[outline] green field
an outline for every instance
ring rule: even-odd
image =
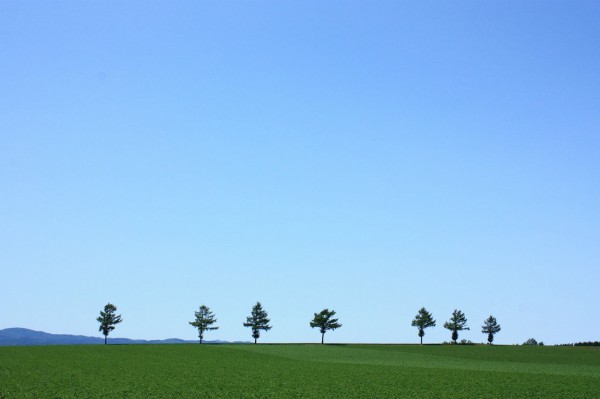
[[[94,346],[0,347],[0,398],[64,398],[109,397],[163,398],[174,397],[213,398],[394,398],[404,397],[435,398],[449,397],[516,398],[527,397],[550,398],[600,398],[600,348],[580,347],[469,346],[455,345],[290,345],[158,345]]]

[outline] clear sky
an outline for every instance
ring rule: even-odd
[[[513,344],[533,337],[548,344],[600,339],[600,3],[596,1],[47,1],[0,1],[0,328],[23,327],[50,332],[101,336],[95,319],[107,301],[116,304],[125,321],[113,332],[114,337],[195,339],[197,333],[188,323],[202,303],[215,311],[220,329],[206,335],[206,339],[251,340],[250,331],[241,325],[259,299],[275,326],[259,342],[319,342],[319,333],[308,326],[313,314],[327,307],[337,310],[343,328],[325,335],[329,342],[418,342],[417,330],[409,324],[422,305],[436,317],[439,326],[426,331],[425,342],[449,341],[451,333],[441,327],[456,307],[464,311],[472,329],[459,336],[479,343],[486,339],[479,326],[492,313],[503,327],[495,342]]]

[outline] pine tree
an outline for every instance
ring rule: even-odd
[[[320,331],[322,335],[322,339],[321,344],[324,344],[324,334],[329,330],[334,330],[338,328],[342,327],[337,318],[331,318],[337,313],[333,310],[329,311],[328,309],[324,309],[319,313],[314,313],[314,317],[310,324],[311,328],[319,327]]]
[[[210,310],[207,306],[201,305],[198,312],[195,312],[195,321],[188,323],[198,329],[199,342],[201,345],[204,336],[204,332],[207,331],[217,330],[220,327],[211,327],[217,321],[214,314]]]
[[[270,320],[266,311],[264,311],[259,301],[252,308],[251,316],[247,317],[247,321],[242,324],[246,327],[251,327],[252,331],[252,336],[254,339],[256,345],[257,340],[260,336],[260,330],[268,331],[273,327],[268,324]]]
[[[411,323],[411,326],[418,327],[418,335],[421,340],[421,345],[425,334],[425,329],[431,327],[435,327],[436,321],[432,317],[431,313],[429,313],[423,306],[418,312],[414,319]]]
[[[495,334],[501,331],[501,326],[497,323],[496,318],[491,315],[484,321],[484,325],[482,327],[482,333],[487,334],[488,334],[488,343],[491,344],[493,343],[494,337]]]
[[[463,312],[455,309],[452,314],[452,316],[450,320],[444,324],[444,328],[448,329],[453,332],[451,336],[453,342],[456,343],[458,338],[458,331],[469,330],[466,324],[467,320]]]
[[[100,316],[96,319],[100,324],[99,331],[101,331],[105,337],[105,346],[107,343],[107,338],[110,332],[114,330],[116,325],[122,322],[122,318],[121,315],[115,315],[117,308],[114,304],[109,303],[104,307],[104,311],[100,311]]]

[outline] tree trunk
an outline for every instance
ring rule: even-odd
[[[255,342],[253,343],[257,344],[257,338],[253,338],[255,339]]]
[[[322,340],[321,344],[324,344],[324,333],[322,333]]]
[[[420,336],[420,343],[422,346],[422,342],[423,338],[424,337]]]
[[[105,335],[105,340],[104,344],[107,345],[107,335]]]

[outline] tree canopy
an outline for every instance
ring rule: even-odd
[[[204,332],[207,331],[217,330],[219,327],[215,326],[211,326],[217,321],[214,314],[210,310],[207,306],[201,304],[199,311],[195,312],[195,320],[188,323],[198,329],[199,342],[201,345],[204,336]]]
[[[333,310],[325,309],[318,313],[314,313],[314,317],[310,324],[311,328],[318,327],[322,335],[322,339],[321,343],[324,344],[324,334],[329,330],[334,330],[343,326],[339,323],[337,318],[332,317],[337,313]]]
[[[100,316],[96,319],[100,324],[99,329],[105,337],[105,346],[107,343],[107,338],[110,332],[114,330],[116,325],[122,322],[122,318],[121,315],[116,315],[117,307],[109,302],[104,308],[104,310],[100,311]]]
[[[256,345],[257,340],[260,336],[260,330],[268,331],[273,327],[269,325],[270,320],[266,311],[262,307],[261,303],[257,302],[252,308],[251,315],[247,317],[247,321],[242,324],[246,327],[250,327],[252,331],[252,336],[254,339]]]
[[[433,319],[432,314],[427,311],[423,306],[418,312],[414,319],[411,323],[411,326],[418,327],[418,335],[421,340],[421,345],[423,341],[423,337],[425,334],[425,329],[430,327],[434,327],[436,325],[436,321]]]
[[[539,345],[536,339],[534,338],[530,338],[521,345],[528,345],[535,346]],[[543,347],[543,342],[542,345]]]
[[[492,344],[494,339],[494,335],[500,331],[501,331],[501,327],[497,322],[496,318],[491,315],[484,321],[484,325],[482,327],[482,333],[487,334],[488,334],[488,338],[487,339],[489,344]]]
[[[458,336],[458,331],[469,330],[469,327],[467,327],[467,320],[463,312],[459,310],[455,309],[452,314],[451,318],[448,322],[444,323],[444,328],[445,328],[453,332],[451,336],[453,342],[456,343]]]

